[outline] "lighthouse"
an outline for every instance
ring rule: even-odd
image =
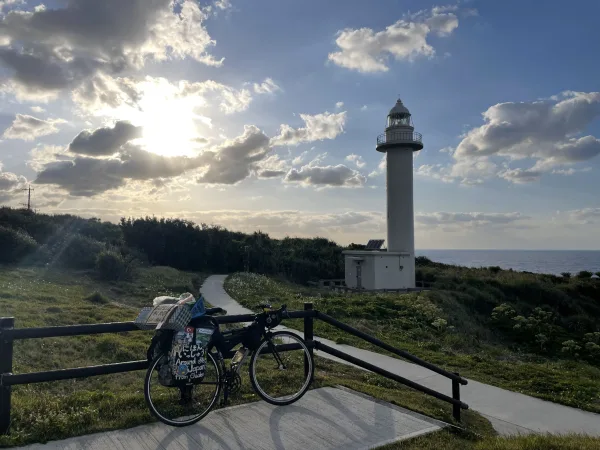
[[[399,98],[388,114],[385,132],[377,137],[376,151],[386,153],[386,178],[387,250],[383,251],[376,248],[359,251],[344,251],[345,263],[345,277],[346,287],[369,290],[398,290],[415,288],[414,212],[413,193],[413,153],[423,148],[422,137],[420,133],[415,132],[410,112]]]

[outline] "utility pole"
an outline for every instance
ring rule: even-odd
[[[31,193],[34,189],[33,190],[29,184],[29,187],[21,190],[26,191],[28,191],[28,200],[27,204],[22,203],[23,206],[26,206],[28,211],[31,211]]]

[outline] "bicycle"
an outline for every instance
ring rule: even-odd
[[[256,314],[252,323],[245,327],[221,332],[219,325],[212,315],[226,311],[220,308],[209,308],[204,316],[192,320],[184,332],[184,342],[180,343],[181,332],[157,332],[148,351],[149,366],[144,383],[144,391],[146,402],[152,414],[163,423],[173,426],[186,426],[196,423],[211,411],[223,391],[223,405],[227,404],[230,395],[238,392],[241,387],[240,369],[250,353],[249,376],[253,390],[264,400],[275,405],[288,405],[300,399],[307,391],[314,375],[314,359],[302,337],[288,331],[271,331],[288,315],[286,305],[274,310],[270,305],[260,305],[264,312]],[[236,351],[231,361],[230,366],[226,368],[225,359],[239,343],[243,346]],[[182,361],[186,368],[180,370]]]

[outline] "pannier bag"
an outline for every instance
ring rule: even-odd
[[[206,363],[206,353],[208,344],[214,332],[214,328],[204,327],[195,328],[188,326],[182,330],[174,333],[170,352],[168,358],[168,363],[163,365],[159,371],[159,382],[165,386],[179,386],[202,381],[205,375]]]

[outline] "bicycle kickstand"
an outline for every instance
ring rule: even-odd
[[[225,380],[223,394],[222,406],[227,406],[229,402],[228,397],[229,399],[229,384],[227,380]]]

